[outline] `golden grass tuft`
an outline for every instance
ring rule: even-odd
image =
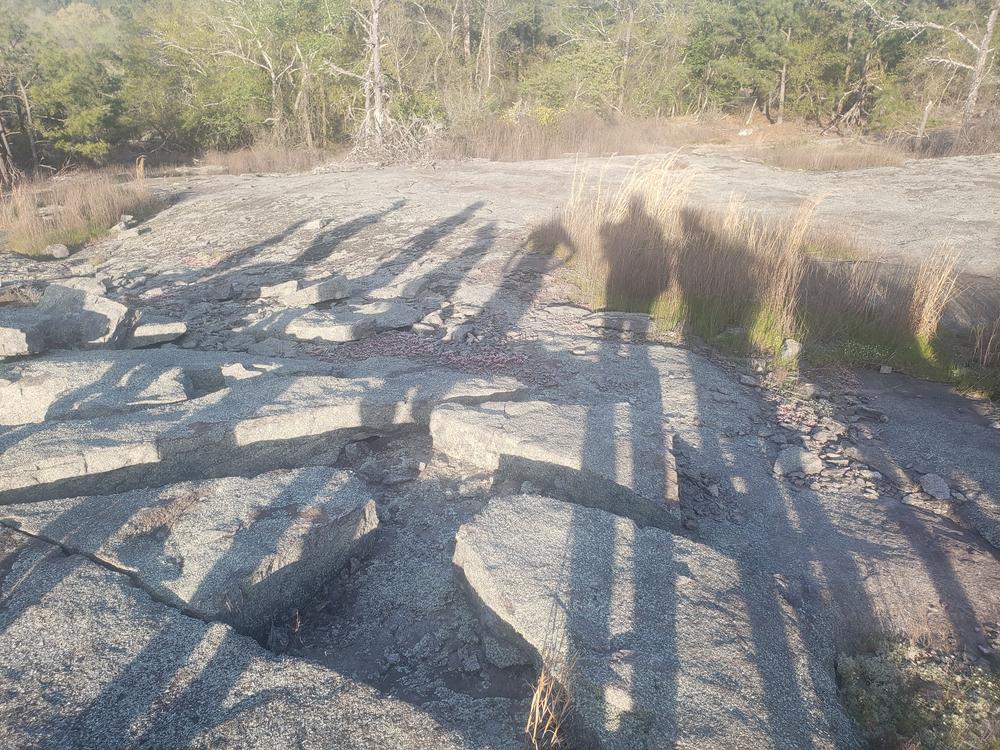
[[[290,173],[306,171],[330,162],[335,157],[330,151],[262,142],[246,148],[230,151],[210,151],[199,160],[199,164],[221,167],[225,173],[234,175],[264,173]]]
[[[686,327],[704,338],[723,338],[752,351],[777,352],[785,338],[807,339],[838,350],[838,358],[880,361],[933,358],[933,345],[943,313],[955,289],[957,256],[943,247],[918,268],[857,260],[864,252],[829,230],[815,231],[810,224],[814,206],[810,202],[785,218],[764,218],[734,200],[724,212],[695,207],[687,202],[688,178],[668,162],[635,169],[621,184],[609,188],[602,177],[594,181],[587,172],[578,172],[571,197],[560,217],[535,231],[535,243],[555,247],[567,258],[581,288],[594,307],[651,313],[660,328]]]
[[[525,729],[525,735],[533,750],[550,750],[569,747],[568,733],[566,729],[572,706],[572,697],[566,685],[567,680],[565,675],[559,680],[548,666],[543,666],[535,685]]]
[[[118,223],[124,213],[142,219],[162,208],[162,203],[149,188],[144,178],[144,165],[137,164],[137,171],[110,170],[79,172],[64,176],[20,182],[9,192],[0,197],[0,233],[6,237],[6,248],[22,254],[37,255],[53,244],[62,244],[75,248],[102,235]]]
[[[901,165],[910,156],[905,151],[889,144],[852,142],[831,144],[821,142],[801,143],[781,143],[774,145],[756,145],[747,149],[747,156],[778,168],[790,170],[821,171],[845,171]]]
[[[565,113],[549,122],[541,122],[532,116],[510,120],[498,119],[453,129],[441,143],[436,154],[439,158],[483,158],[495,161],[518,161],[551,159],[575,155],[596,156],[663,153],[685,145],[723,141],[739,128],[720,119],[688,117],[606,120],[592,112]]]

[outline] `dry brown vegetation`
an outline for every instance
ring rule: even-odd
[[[568,721],[572,705],[572,699],[564,680],[559,680],[548,667],[543,667],[536,682],[525,728],[526,737],[533,750],[550,750],[556,748],[570,747],[565,727]]]
[[[584,112],[563,115],[547,123],[531,116],[507,121],[500,119],[464,128],[457,128],[443,140],[437,151],[439,158],[482,158],[498,161],[516,161],[550,159],[573,155],[600,156],[615,154],[638,154],[661,153],[684,145],[725,141],[739,130],[738,125],[716,117],[694,117],[627,119],[611,122],[591,113]]]
[[[850,141],[827,143],[820,141],[816,142],[782,143],[773,145],[761,144],[748,148],[747,153],[749,157],[781,169],[815,171],[843,171],[900,165],[913,155],[891,144]]]
[[[814,231],[810,224],[813,205],[805,205],[795,214],[780,220],[763,218],[735,201],[723,212],[694,207],[687,202],[688,179],[668,162],[635,171],[623,183],[611,189],[578,173],[572,197],[559,218],[535,231],[533,238],[539,244],[558,247],[567,258],[585,295],[595,307],[652,313],[660,328],[686,327],[698,335],[752,351],[777,352],[786,337],[812,341],[820,349],[834,352],[837,360],[893,362],[903,365],[935,363],[938,326],[956,282],[956,255],[945,247],[916,268],[869,261],[831,260],[865,255],[829,231]]]
[[[124,213],[140,219],[151,214],[163,206],[149,188],[140,165],[135,172],[125,169],[78,172],[49,179],[18,182],[12,190],[0,197],[0,234],[5,235],[7,248],[22,254],[40,254],[51,244],[63,244],[73,248],[103,234],[118,223]]]
[[[266,142],[261,142],[249,147],[232,151],[210,151],[196,163],[219,167],[227,174],[286,173],[306,171],[330,162],[334,157],[328,150],[294,147]]]
[[[874,746],[892,750],[997,750],[1000,746],[1000,683],[994,672],[970,664],[960,657],[923,648],[914,644],[890,639],[879,643],[869,651],[857,655],[839,657],[836,666],[841,696],[848,711]]]

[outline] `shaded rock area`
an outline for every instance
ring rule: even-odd
[[[262,474],[250,479],[228,478],[183,483],[120,495],[74,498],[44,503],[2,506],[0,523],[127,572],[151,595],[201,619],[228,622],[244,632],[260,632],[275,614],[301,605],[353,555],[360,554],[367,536],[377,528],[378,519],[370,491],[348,472],[312,468]]]
[[[678,331],[658,331],[647,314],[589,310],[563,257],[531,242],[529,226],[550,217],[571,184],[574,162],[555,160],[524,165],[477,162],[434,168],[350,168],[278,177],[178,175],[150,181],[175,200],[170,209],[59,259],[0,258],[0,747],[461,748],[471,750],[521,749],[534,684],[544,670],[575,697],[565,725],[569,747],[608,750],[669,747],[839,750],[863,743],[837,698],[836,656],[885,631],[930,644],[977,668],[996,668],[1000,644],[1000,415],[995,406],[892,372],[809,372],[807,358],[784,380],[768,359],[717,355]],[[974,180],[996,157],[970,157],[843,173],[815,213],[872,231],[896,257],[921,257],[946,238],[969,243],[991,203]],[[763,211],[791,211],[820,184],[814,174],[772,171],[712,151],[690,151],[691,199],[724,207],[741,188]],[[608,181],[628,177],[637,160],[617,157],[599,168]],[[937,196],[934,207],[914,212],[910,190]],[[962,262],[987,274],[996,265],[981,253]]]
[[[320,376],[304,376],[291,379],[267,378],[222,388],[199,399],[146,409],[136,414],[44,424],[0,437],[0,504],[85,493],[107,492],[177,481],[196,475],[244,474],[331,460],[348,441],[411,425],[428,424],[433,406],[443,400],[492,396],[516,390],[519,384],[511,379],[485,380],[464,378],[453,372],[428,370],[415,379],[348,379]]]
[[[756,645],[733,634],[751,631],[747,598],[766,599],[770,594],[764,579],[741,586],[738,566],[704,545],[654,529],[641,529],[622,517],[541,497],[519,496],[492,499],[481,514],[459,529],[453,560],[489,617],[527,643],[571,692],[577,721],[575,744],[622,748],[686,746],[709,748],[769,746],[775,727],[768,725],[767,713],[792,717],[800,695],[767,693],[765,670],[785,658],[781,639],[762,638]],[[819,722],[798,726],[784,721],[778,746],[789,748],[831,743],[850,726],[845,715],[832,715],[833,729]],[[811,687],[823,697],[807,696],[809,704],[833,701],[837,689],[831,674]],[[682,713],[668,708],[677,704],[686,707]]]
[[[221,744],[260,748],[281,747],[383,749],[418,746],[451,749],[471,746],[520,747],[516,739],[500,730],[503,718],[487,704],[454,698],[440,709],[442,721],[402,700],[382,695],[363,683],[303,660],[274,657],[252,640],[219,623],[208,624],[155,601],[123,575],[79,556],[68,556],[41,541],[27,542],[0,528],[0,671],[5,677],[0,701],[0,741],[7,747],[215,747]],[[469,725],[462,733],[443,725],[450,715],[450,725]]]
[[[656,525],[668,528],[679,524],[679,495],[672,434],[664,434],[661,423],[626,403],[574,406],[535,402],[487,403],[478,406],[444,405],[434,410],[429,424],[435,448],[452,459],[480,471],[495,473],[500,481],[510,478],[531,481],[537,487],[632,518],[642,525]]]

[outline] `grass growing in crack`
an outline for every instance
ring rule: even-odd
[[[566,729],[572,706],[572,697],[566,685],[567,681],[565,672],[559,679],[549,666],[543,666],[535,685],[525,729],[525,735],[533,750],[548,750],[570,747]]]
[[[958,255],[944,245],[916,267],[857,259],[869,255],[849,239],[811,226],[812,203],[783,218],[763,218],[735,200],[722,212],[693,206],[687,200],[688,178],[668,162],[637,170],[613,189],[578,172],[569,202],[559,216],[533,231],[533,244],[556,249],[567,261],[583,294],[595,308],[650,313],[661,330],[683,328],[732,353],[778,353],[786,337],[803,341],[808,358],[822,364],[889,365],[922,376],[951,381],[993,383],[994,355],[976,357],[975,331],[942,332],[941,319],[956,287]],[[978,338],[980,352],[1000,349],[1000,336],[984,329]]]
[[[73,249],[103,235],[117,223],[123,214],[130,214],[142,221],[163,208],[163,203],[150,191],[140,168],[136,173],[110,170],[82,172],[74,175],[18,183],[10,192],[0,197],[0,233],[6,236],[6,245],[10,250],[27,255],[37,255],[53,244],[63,244]]]
[[[995,673],[966,663],[952,656],[939,654],[907,643],[883,640],[868,651],[856,655],[839,657],[836,666],[841,698],[846,708],[874,746],[891,750],[1000,750],[1000,680]]]

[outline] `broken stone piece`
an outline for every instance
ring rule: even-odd
[[[593,313],[582,318],[582,322],[593,328],[605,328],[624,332],[641,333],[646,333],[650,331],[652,326],[652,319],[650,315],[642,313],[633,313],[609,311],[602,311]]]
[[[163,316],[149,315],[142,315],[132,331],[125,345],[130,348],[140,348],[170,342],[184,335],[188,331],[186,322],[169,319]]]
[[[627,403],[568,405],[531,401],[527,402],[487,403],[477,406],[446,404],[435,409],[429,422],[434,448],[457,462],[484,472],[497,472],[500,479],[527,480],[549,492],[572,498],[576,502],[626,516],[640,524],[673,527],[676,522],[676,505],[679,499],[672,433],[664,432],[656,415],[635,410]]]
[[[922,490],[935,499],[941,501],[945,501],[951,499],[951,492],[947,483],[940,475],[933,473],[924,474],[920,479],[920,483]]]
[[[350,296],[350,287],[346,278],[340,275],[335,276],[286,294],[280,297],[280,302],[289,307],[301,307],[344,299]]]

